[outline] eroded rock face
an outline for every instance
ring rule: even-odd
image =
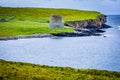
[[[66,22],[65,25],[68,26],[74,27],[75,29],[79,29],[83,28],[92,27],[93,29],[93,27],[97,28],[95,27],[100,28],[101,28],[103,24],[104,24],[108,21],[106,21],[106,16],[104,15],[102,15],[100,16],[95,19],[84,20],[78,21],[74,21]]]
[[[64,25],[62,21],[62,16],[58,15],[56,15],[52,14],[50,17],[49,29],[50,28],[64,28]]]

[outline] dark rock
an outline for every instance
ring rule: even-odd
[[[112,28],[112,27],[106,24],[102,24],[101,30],[102,29]]]
[[[97,31],[96,29],[96,33],[102,33],[106,31],[98,29]]]
[[[102,37],[106,37],[108,36],[104,36]]]
[[[51,35],[62,37],[72,37],[83,36],[83,34],[77,33],[73,33],[75,32],[71,33],[65,33],[53,34]]]
[[[101,36],[101,34],[99,34],[95,33],[95,34],[92,35],[94,36]]]
[[[4,18],[0,18],[0,22],[8,22],[8,19]]]
[[[86,36],[90,36],[94,34],[89,32],[85,33],[81,33],[77,32],[79,33],[75,32],[71,32],[73,33],[65,33],[53,34],[52,35],[60,37],[73,37]]]

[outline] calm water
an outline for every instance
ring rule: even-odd
[[[83,68],[98,69],[114,71],[120,71],[120,16],[108,16],[108,24],[109,24],[113,26],[113,28],[107,29],[105,33],[102,33],[108,37],[99,36],[81,37],[70,37],[55,39],[49,38],[31,39],[12,40],[6,41],[0,41],[0,59],[8,60],[12,61],[27,62],[39,64],[57,66],[67,66],[77,68]]]

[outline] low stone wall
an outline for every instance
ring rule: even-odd
[[[11,20],[15,19],[16,16],[9,14],[0,14],[1,17],[2,15],[2,18],[0,18],[0,22],[9,22],[7,21]],[[4,18],[7,17],[9,18]]]
[[[66,26],[70,26],[76,28],[74,29],[78,29],[90,27],[94,27],[101,28],[102,26],[103,25],[107,22],[106,17],[108,16],[102,15],[100,16],[99,16],[95,19],[83,20],[77,21],[73,21],[65,22],[64,26],[65,25]]]

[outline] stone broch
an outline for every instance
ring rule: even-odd
[[[49,27],[50,28],[64,28],[64,25],[62,21],[62,16],[58,15],[51,14],[53,15],[50,16]]]

